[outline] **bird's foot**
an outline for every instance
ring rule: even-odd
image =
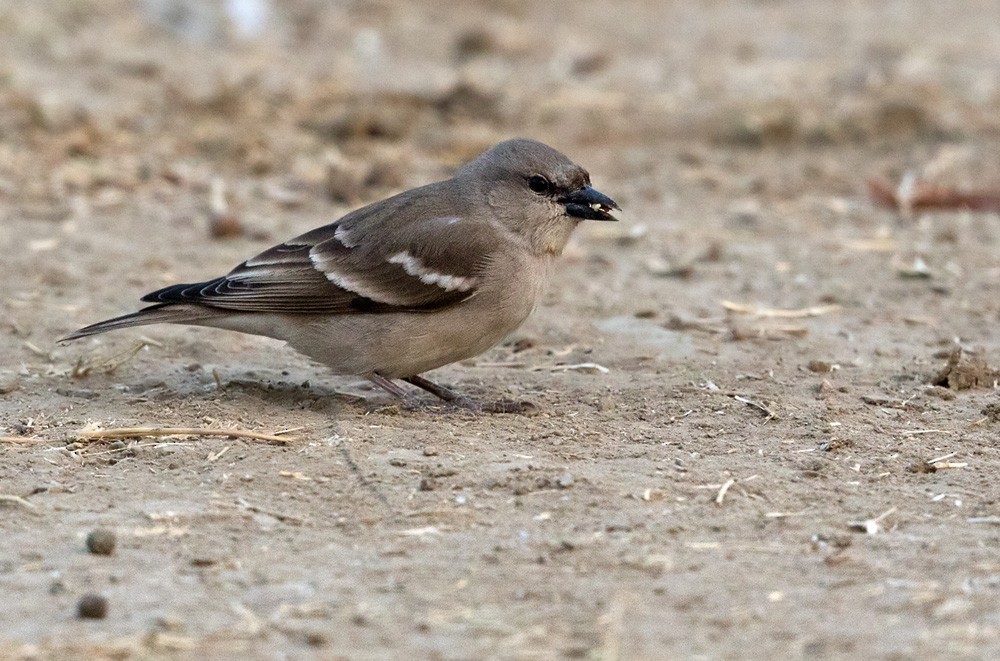
[[[397,397],[400,403],[398,408],[409,411],[435,410],[444,412],[458,410],[462,410],[477,414],[494,414],[499,413],[529,415],[533,415],[539,412],[539,407],[530,401],[502,399],[486,403],[482,403],[419,376],[405,377],[403,380],[440,398],[445,403],[436,405],[422,402],[411,396],[390,380],[376,373],[367,377],[376,384]]]

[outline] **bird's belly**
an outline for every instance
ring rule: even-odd
[[[478,355],[498,343],[518,327],[530,313],[532,305],[516,307],[506,306],[489,306],[476,302],[475,298],[443,311],[420,313],[393,313],[378,315],[334,316],[314,321],[295,337],[285,338],[293,348],[343,374],[367,375],[376,372],[388,378],[411,376]]]
[[[501,341],[519,327],[532,312],[547,279],[550,260],[522,260],[513,271],[514,277],[499,280],[458,305],[438,312],[408,315],[411,320],[395,325],[387,337],[389,348],[396,348],[386,353],[393,359],[383,361],[377,371],[384,376],[392,378],[411,376],[481,354]]]
[[[386,350],[376,369],[382,375],[391,378],[411,376],[481,354],[501,341],[520,326],[533,310],[547,279],[549,260],[538,261],[526,260],[513,270],[514,277],[503,279],[456,306],[436,312],[406,315],[407,319],[395,324],[386,336]]]
[[[386,349],[377,361],[376,371],[389,378],[411,376],[481,354],[504,339],[522,323],[531,311],[531,306],[514,309],[508,307],[489,309],[484,305],[471,305],[474,301],[469,301],[470,306],[461,305],[451,310],[436,313],[407,315],[407,319],[395,324],[387,335]]]
[[[300,316],[296,323],[273,324],[281,332],[251,331],[285,340],[295,349],[341,374],[367,375],[376,372],[388,378],[411,376],[478,355],[501,341],[522,324],[534,307],[544,278],[544,272],[502,283],[504,289],[480,291],[462,303],[441,310],[419,313],[397,313]],[[519,276],[529,275],[522,271]]]

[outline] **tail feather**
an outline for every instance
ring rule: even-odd
[[[192,311],[190,306],[167,304],[160,304],[147,307],[135,312],[99,322],[82,328],[58,340],[62,343],[105,332],[124,328],[161,323],[194,323],[202,316]]]

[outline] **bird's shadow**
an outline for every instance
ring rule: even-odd
[[[207,401],[224,402],[248,408],[273,407],[286,410],[306,410],[330,413],[347,409],[364,414],[381,414],[394,415],[408,413],[467,415],[506,413],[533,414],[534,405],[506,400],[484,401],[472,409],[443,401],[416,390],[404,402],[363,381],[319,378],[313,375],[301,380],[304,374],[294,376],[277,370],[253,369],[228,374],[225,368],[199,367],[197,369],[164,367],[145,372],[140,378],[127,380],[115,379],[115,388],[132,402]],[[96,390],[76,389],[74,393],[86,391],[91,397],[96,396]],[[95,377],[91,376],[87,380],[96,387]]]
[[[237,377],[232,379],[222,380],[215,390],[217,398],[236,402],[242,399],[266,403],[283,408],[307,408],[311,410],[323,410],[331,408],[357,407],[366,408],[372,405],[371,398],[338,390],[332,384],[318,383],[311,381],[296,383],[281,380],[277,381]]]
[[[270,382],[239,378],[223,382],[224,397],[231,397],[236,393],[285,408],[297,407],[318,410],[349,407],[364,414],[396,415],[408,413],[421,414],[466,415],[470,416],[501,413],[526,413],[524,403],[505,400],[491,401],[475,408],[471,408],[443,401],[425,394],[415,393],[403,401],[374,388],[366,395],[345,392],[326,385],[315,385],[310,382],[296,384],[282,381]]]
[[[321,410],[371,406],[370,396],[343,391],[344,387],[354,388],[358,384],[339,384],[313,378],[303,380],[285,375],[265,373],[258,369],[228,376],[223,369],[180,370],[167,368],[146,372],[141,378],[130,380],[115,379],[117,389],[134,401],[151,401],[160,402],[180,400],[219,401],[259,408],[263,405],[272,405],[279,408]]]

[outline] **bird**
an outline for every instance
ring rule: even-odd
[[[617,221],[618,204],[592,186],[589,173],[559,151],[539,141],[517,138],[500,142],[457,170],[450,179],[408,190],[353,211],[331,223],[281,243],[241,263],[226,275],[199,283],[170,285],[141,297],[148,307],[82,328],[59,340],[65,342],[117,329],[162,323],[204,326],[276,338],[338,374],[363,377],[407,403],[415,401],[396,380],[418,387],[455,406],[479,410],[490,408],[421,375],[425,372],[481,354],[515,331],[534,310],[554,265],[577,225],[584,220]],[[493,410],[508,410],[499,402]]]

